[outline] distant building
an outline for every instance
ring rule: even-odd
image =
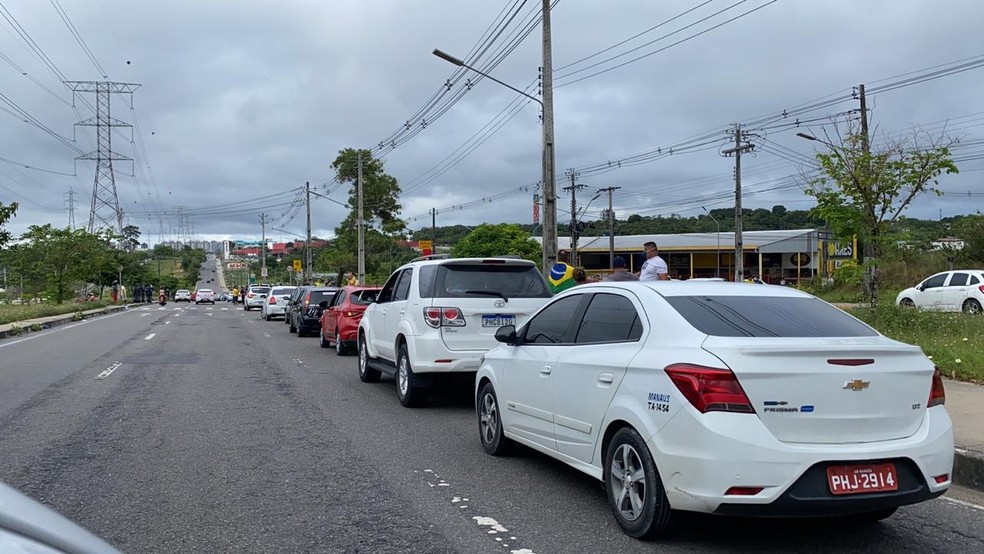
[[[954,237],[944,237],[931,242],[931,250],[962,250],[965,246],[965,242],[963,239]]]

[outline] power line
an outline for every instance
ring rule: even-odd
[[[52,5],[73,36],[79,44],[83,51],[104,79],[110,79],[105,71],[96,59],[92,52],[86,44],[82,37],[66,12],[58,0],[50,0]]]

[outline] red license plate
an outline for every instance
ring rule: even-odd
[[[831,466],[827,468],[828,483],[830,491],[833,495],[841,495],[893,491],[898,490],[898,480],[895,463],[882,463],[880,464],[863,464],[839,466]]]

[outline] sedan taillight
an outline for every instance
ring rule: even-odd
[[[703,413],[714,411],[744,413],[755,413],[752,405],[734,373],[728,369],[713,368],[683,363],[666,366],[665,371],[686,399],[699,411]]]
[[[943,405],[945,402],[945,390],[941,375],[940,369],[936,367],[933,375],[930,396],[927,404],[927,408],[939,405]]]
[[[277,303],[276,298],[275,296],[270,296],[269,299],[269,304],[275,304]]]

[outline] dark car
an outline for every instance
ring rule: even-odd
[[[308,286],[299,288],[296,295],[291,297],[291,302],[288,306],[288,311],[286,315],[290,326],[290,332],[297,332],[299,337],[320,333],[320,321],[324,308],[331,303],[338,290],[338,287],[327,287]],[[322,307],[321,302],[328,302]]]

